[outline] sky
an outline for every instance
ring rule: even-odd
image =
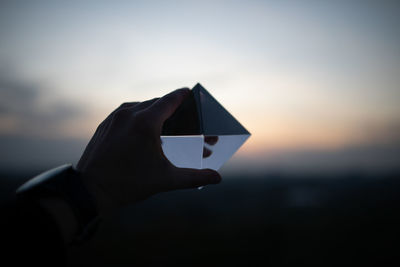
[[[0,168],[12,166],[16,168],[47,165],[76,160],[98,125],[110,112],[124,102],[141,101],[163,95],[180,87],[193,87],[198,81],[251,132],[252,136],[227,164],[225,169],[265,170],[277,168],[283,170],[327,170],[357,168],[382,171],[392,169],[400,163],[400,4],[395,1],[202,1],[0,1]]]

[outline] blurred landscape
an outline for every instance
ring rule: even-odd
[[[165,193],[150,198],[143,202],[127,207],[102,221],[95,237],[78,249],[69,251],[69,265],[82,264],[94,266],[113,266],[117,264],[129,266],[174,266],[178,265],[201,266],[281,266],[288,265],[335,266],[345,264],[360,266],[396,266],[400,263],[398,255],[400,187],[399,172],[379,176],[356,172],[348,172],[334,177],[330,174],[296,177],[271,173],[256,175],[246,175],[226,176],[220,185],[208,186],[201,190],[188,190]],[[12,197],[11,191],[19,184],[33,174],[15,175],[2,173],[1,193],[3,204],[5,196]]]

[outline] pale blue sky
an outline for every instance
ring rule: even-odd
[[[274,155],[305,149],[330,150],[345,149],[349,147],[382,144],[398,144],[400,127],[400,8],[396,1],[2,1],[0,7],[0,136],[24,136],[55,139],[72,138],[88,140],[98,123],[121,102],[143,100],[164,94],[176,88],[201,83],[254,134],[238,154],[237,158],[270,158]]]

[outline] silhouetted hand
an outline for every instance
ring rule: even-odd
[[[219,183],[222,179],[217,172],[209,169],[202,170],[174,167],[163,154],[160,136],[164,121],[173,114],[176,109],[189,94],[189,89],[183,88],[166,95],[161,98],[157,98],[143,102],[124,103],[114,111],[100,124],[77,165],[76,169],[80,172],[85,183],[96,199],[100,213],[106,213],[124,205],[144,199],[156,193],[177,189],[194,188],[206,185]]]

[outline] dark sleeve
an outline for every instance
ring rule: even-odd
[[[10,252],[5,256],[10,258],[12,264],[18,266],[30,266],[34,264],[38,266],[66,266],[66,252],[61,234],[52,216],[42,207],[37,202],[20,197],[8,206],[8,222],[6,226],[3,230],[6,236],[5,240],[8,240]]]

